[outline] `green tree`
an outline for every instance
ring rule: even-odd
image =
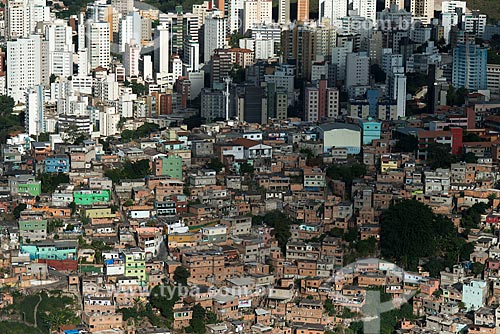
[[[269,226],[273,228],[273,234],[277,240],[280,247],[285,252],[287,243],[291,236],[290,227],[292,223],[288,216],[281,212],[276,210],[269,212],[263,217],[263,221]]]
[[[429,166],[433,169],[442,168],[450,168],[451,164],[453,160],[451,153],[451,149],[450,145],[446,144],[434,143],[429,143],[427,150],[427,162]]]
[[[450,86],[447,92],[447,105],[454,106],[461,106],[465,104],[465,98],[468,94],[468,90],[465,88],[460,88],[456,89],[455,87],[451,86]]]
[[[19,203],[15,208],[14,207],[13,214],[16,219],[19,219],[22,211],[24,211],[27,207],[27,205],[23,203]]]
[[[241,34],[235,32],[230,36],[229,45],[233,48],[239,48],[239,40],[244,38],[245,36]]]
[[[0,142],[5,143],[10,133],[24,130],[24,113],[17,115],[13,114],[13,109],[15,104],[14,100],[10,97],[5,95],[0,95]]]
[[[395,152],[408,152],[413,153],[417,151],[418,147],[418,138],[412,135],[406,135],[408,136],[404,136],[397,141],[395,146],[394,147]]]
[[[461,158],[461,160],[466,162],[467,163],[477,163],[478,159],[475,154],[471,152],[466,152],[468,153],[463,154]]]
[[[484,203],[477,203],[473,205],[473,206],[466,210],[462,212],[462,216],[461,223],[462,227],[466,228],[467,229],[476,228],[478,227],[481,220],[481,215],[486,213],[486,211],[488,208],[488,204]]]
[[[206,320],[207,324],[213,324],[217,323],[218,320],[217,315],[216,313],[209,311],[206,314]]]
[[[38,178],[41,182],[41,187],[42,193],[53,193],[57,188],[60,184],[70,183],[69,175],[62,173],[42,173],[40,174],[39,174]]]
[[[179,266],[174,270],[174,274],[173,278],[176,283],[186,286],[187,285],[187,281],[190,276],[190,274],[188,270],[184,267],[183,266]]]
[[[463,142],[481,142],[485,141],[485,140],[475,133],[466,132],[463,136]]]
[[[432,255],[435,251],[434,234],[434,221],[435,217],[431,209],[427,206],[415,200],[405,200],[397,204],[391,206],[383,214],[381,224],[381,232],[380,241],[382,254],[386,257],[400,261],[409,266],[414,267],[420,258]]]
[[[245,163],[240,164],[240,174],[244,175],[245,174],[253,174],[254,172],[254,167],[248,163],[245,162]]]
[[[201,126],[205,121],[205,119],[199,115],[194,115],[184,119],[183,122],[183,123],[188,126],[186,127],[190,130],[194,129],[192,128],[197,128]]]
[[[190,325],[188,331],[192,332],[193,333],[201,334],[205,333],[205,332],[206,311],[200,304],[196,304],[193,308],[192,318],[190,321]]]
[[[472,271],[476,277],[482,274],[484,270],[485,266],[484,264],[478,262],[474,262],[472,265]]]
[[[210,161],[210,164],[209,162],[208,167],[214,170],[218,173],[221,172],[224,167],[224,165],[220,160],[216,158],[212,158]]]
[[[108,169],[104,173],[106,177],[108,177],[115,183],[116,183],[123,179],[138,179],[143,178],[151,174],[149,160],[143,159],[135,162],[132,162],[128,160],[123,163],[122,167],[118,168]]]
[[[326,173],[327,176],[332,179],[344,181],[346,184],[351,184],[354,179],[361,177],[366,174],[366,165],[359,163],[355,163],[350,165],[333,165],[327,168]]]

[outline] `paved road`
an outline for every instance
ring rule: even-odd
[[[39,300],[35,306],[34,309],[34,327],[37,327],[37,311],[38,307],[42,300],[42,299],[41,295],[38,295],[39,299]]]

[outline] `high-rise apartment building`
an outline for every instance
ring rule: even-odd
[[[168,28],[163,25],[157,27],[155,31],[154,44],[154,67],[155,73],[164,74],[168,73],[169,69],[169,57],[170,59],[169,44],[170,41],[169,36],[169,32]]]
[[[25,126],[26,132],[30,135],[38,135],[44,132],[44,97],[43,86],[38,85],[28,89],[25,94],[25,103],[26,107],[25,118]]]
[[[278,23],[281,24],[286,24],[291,21],[290,20],[290,0],[279,0],[278,7]]]
[[[397,117],[404,117],[406,109],[406,80],[405,69],[401,66],[396,66],[398,67],[393,67],[387,76],[388,90],[389,96],[392,100],[396,101],[397,107]]]
[[[327,118],[332,119],[336,118],[339,114],[339,92],[337,88],[329,88],[327,79],[319,79],[316,84],[305,88],[305,104],[304,109],[306,121],[313,122],[321,121]]]
[[[354,0],[353,3],[353,10],[356,10],[358,15],[372,22],[376,22],[376,0]]]
[[[55,76],[68,77],[73,75],[73,56],[74,48],[72,40],[72,28],[68,26],[66,21],[62,20],[56,20],[45,27],[45,38],[48,43],[48,61],[50,74],[54,74]]]
[[[405,7],[405,1],[403,0],[385,0],[385,8],[391,8],[391,6],[395,5],[397,9],[404,9]]]
[[[136,41],[140,42],[142,38],[142,22],[138,12],[133,12],[128,15],[121,18],[119,26],[119,51],[124,53],[125,49],[125,45],[130,43],[133,38]]]
[[[478,45],[471,43],[463,43],[457,45],[453,51],[452,85],[456,88],[466,88],[470,90],[474,90],[487,89],[487,48],[481,47]]]
[[[204,39],[203,59],[205,63],[209,62],[214,50],[224,48],[226,44],[226,20],[222,17],[222,13],[220,11],[214,10],[205,18]]]
[[[348,7],[348,0],[319,0],[319,16],[321,19],[328,18],[331,24],[335,25],[339,25],[339,20],[347,15]]]
[[[306,22],[304,21],[309,21],[310,1],[308,0],[297,0],[297,21],[301,21]]]
[[[86,30],[88,35],[86,41],[87,44],[88,58],[91,70],[99,67],[108,68],[110,61],[110,30],[108,22],[96,22],[92,20],[88,20]]]
[[[112,5],[117,11],[119,13],[123,16],[126,16],[133,11],[134,5],[134,0],[112,0]]]
[[[28,38],[20,38],[14,41],[7,41],[7,95],[11,97],[16,101],[25,101],[25,93],[28,89],[36,86],[42,84],[42,39],[40,35],[33,35]]]
[[[130,42],[125,45],[125,52],[123,58],[123,63],[125,70],[125,75],[128,77],[135,77],[139,76],[139,65],[140,51],[140,47],[136,41],[133,38]]]
[[[346,64],[346,81],[345,83],[348,89],[353,86],[365,86],[369,84],[369,77],[370,69],[369,71],[370,63],[370,59],[366,53],[362,52],[358,53],[351,53],[347,55]]]
[[[50,21],[50,8],[46,4],[46,0],[10,0],[6,2],[5,15],[5,34],[7,39],[26,38],[34,31],[37,23],[40,22],[46,22]]]
[[[434,1],[436,0],[411,0],[411,13],[414,18],[419,20],[423,22],[425,24],[429,24],[431,20],[434,16]]]
[[[244,33],[250,29],[256,24],[268,24],[272,22],[272,0],[245,0],[243,8],[243,28],[242,32]]]

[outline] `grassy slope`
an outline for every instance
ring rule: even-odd
[[[472,10],[477,9],[481,11],[481,13],[488,15],[488,20],[491,22],[497,22],[500,18],[500,0],[466,0],[468,8]]]

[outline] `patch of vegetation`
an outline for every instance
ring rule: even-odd
[[[149,134],[156,132],[159,130],[159,125],[152,123],[145,123],[139,127],[135,131],[129,130],[124,130],[121,134],[121,139],[124,141],[130,141],[136,139],[144,138],[149,136]]]
[[[143,159],[135,162],[128,161],[128,160],[124,162],[123,166],[119,168],[109,169],[105,171],[105,176],[110,178],[114,183],[116,183],[123,179],[136,179],[143,178],[151,174],[150,166],[149,164],[149,160]]]
[[[53,193],[56,189],[58,185],[71,182],[70,181],[69,177],[67,174],[61,173],[43,173],[39,174],[38,178],[41,182],[41,189],[42,193]]]
[[[457,229],[447,217],[434,214],[429,207],[415,200],[405,200],[397,204],[393,205],[383,213],[381,221],[381,233],[380,242],[382,255],[389,259],[397,261],[407,269],[415,270],[420,259],[429,257],[427,268],[433,276],[446,267],[450,267],[460,260],[467,260],[472,250],[470,246],[458,233]]]
[[[17,322],[13,322],[1,321],[0,324],[0,333],[5,334],[42,334],[42,332],[37,328],[31,327],[22,323]]]
[[[5,95],[0,95],[0,142],[5,143],[10,133],[13,133],[17,131],[24,131],[25,114],[23,113],[17,115],[13,114],[13,109],[15,105],[15,102],[12,98]]]
[[[467,8],[474,10],[480,10],[481,13],[487,15],[490,22],[495,23],[500,19],[500,2],[497,0],[467,0]]]

